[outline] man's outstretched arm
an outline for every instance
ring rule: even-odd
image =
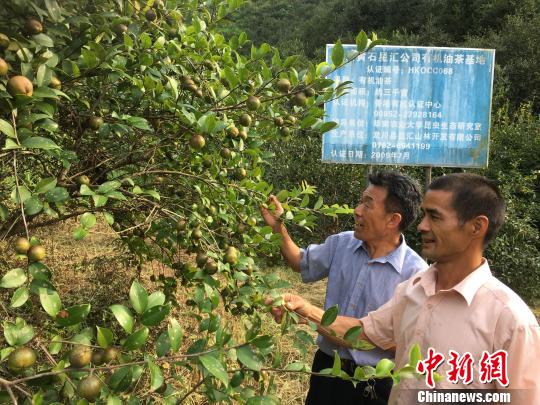
[[[276,322],[280,323],[286,310],[292,311],[299,315],[305,322],[309,321],[314,322],[317,326],[318,332],[323,335],[335,344],[346,347],[352,347],[351,343],[344,340],[343,337],[349,329],[358,326],[362,326],[361,321],[356,318],[344,316],[338,316],[334,322],[328,326],[322,326],[321,321],[324,314],[324,310],[313,305],[303,298],[293,294],[288,293],[283,295],[283,306],[272,308],[271,312]],[[362,330],[359,339],[374,344]],[[267,304],[271,303],[270,299]]]

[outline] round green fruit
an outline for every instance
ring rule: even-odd
[[[81,345],[76,345],[71,351],[69,355],[69,360],[71,367],[81,368],[87,365],[92,361],[92,357],[93,353],[91,348],[87,346]]]
[[[218,265],[214,260],[210,259],[206,262],[206,263],[204,267],[205,273],[211,275],[215,274],[218,270]]]
[[[31,367],[36,361],[37,356],[34,350],[30,348],[24,346],[18,348],[11,352],[8,358],[8,368],[13,371],[19,371]]]
[[[157,17],[157,16],[156,12],[152,9],[151,8],[147,10],[145,14],[145,19],[146,17],[147,21],[154,21]]]
[[[103,123],[103,119],[100,117],[96,116],[92,116],[88,119],[88,123],[87,124],[90,129],[94,130],[98,130],[101,126]]]
[[[226,249],[225,256],[225,261],[231,265],[235,265],[238,261],[238,252],[236,248],[231,246]]]
[[[307,97],[312,97],[316,95],[316,91],[311,87],[309,87],[305,89],[304,92]]]
[[[203,235],[201,229],[199,228],[195,228],[192,233],[192,237],[197,240],[201,239]]]
[[[230,159],[232,155],[232,154],[231,150],[227,148],[223,148],[222,150],[221,148],[220,154],[223,159]]]
[[[8,48],[10,44],[10,40],[9,37],[2,33],[0,33],[0,49],[4,49]]]
[[[0,58],[0,76],[6,76],[9,70],[7,62],[4,59]]]
[[[212,165],[212,158],[210,156],[206,155],[203,158],[202,165],[206,168],[210,168]]]
[[[227,131],[229,135],[233,138],[237,138],[239,134],[239,129],[237,127],[233,126],[230,126]]]
[[[193,134],[193,135],[190,140],[189,143],[192,148],[198,150],[202,149],[205,145],[206,142],[204,137],[202,135],[198,134]]]
[[[50,83],[50,87],[54,88],[55,89],[60,90],[62,87],[62,83],[57,77],[53,76],[51,79]]]
[[[274,124],[279,127],[282,127],[284,125],[284,121],[282,117],[275,117],[274,120]]]
[[[80,175],[82,176],[78,176],[76,180],[79,185],[90,185],[91,182],[89,177],[85,175]]]
[[[89,376],[81,380],[78,385],[77,390],[78,395],[83,398],[90,402],[94,402],[98,398],[100,394],[102,383],[97,377],[93,375],[89,375]]]
[[[291,85],[290,81],[287,79],[279,79],[276,84],[277,89],[282,93],[286,93],[290,91]]]
[[[292,101],[293,101],[294,105],[298,106],[302,106],[302,107],[307,105],[307,99],[306,95],[302,92],[295,94]]]
[[[31,246],[29,240],[23,237],[19,237],[15,240],[14,245],[14,250],[19,254],[27,254],[27,253]]]
[[[8,80],[6,88],[9,93],[13,96],[20,95],[24,95],[30,97],[33,93],[33,84],[29,79],[24,76],[14,76]]]
[[[241,129],[243,130],[240,130],[239,135],[241,139],[246,140],[248,137],[248,133],[245,129]]]
[[[177,221],[176,225],[176,229],[179,231],[184,231],[186,229],[187,225],[187,221],[185,219],[181,219]]]
[[[198,253],[196,257],[196,262],[198,266],[202,268],[207,262],[209,260],[208,256],[204,253],[200,252],[202,253]]]
[[[117,349],[111,346],[109,347],[105,348],[103,357],[105,363],[109,363],[114,361],[119,358],[119,353]]]
[[[238,168],[235,173],[236,178],[240,180],[246,178],[247,174],[247,172],[245,168]]]
[[[240,116],[239,120],[240,124],[245,127],[247,127],[251,126],[252,120],[251,116],[249,114],[245,113],[244,113]]]
[[[282,127],[280,130],[281,134],[284,136],[288,136],[292,133],[291,132],[290,128],[286,127]]]
[[[40,262],[44,259],[46,255],[46,251],[42,245],[34,245],[29,248],[27,252],[27,256],[30,262]]]
[[[124,24],[117,24],[113,27],[113,31],[118,35],[122,35],[123,33],[128,31],[128,27]]]
[[[248,109],[252,111],[254,111],[258,109],[260,107],[261,103],[259,98],[255,96],[251,95],[250,95],[247,100],[246,103]]]
[[[98,366],[99,366],[105,363],[104,352],[103,350],[98,350],[92,354],[91,361],[93,365]]]
[[[43,32],[43,27],[42,23],[38,20],[33,18],[26,20],[25,27],[25,32],[30,35],[35,35],[39,34]]]

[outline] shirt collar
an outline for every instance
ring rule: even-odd
[[[389,263],[397,272],[401,274],[404,260],[406,255],[407,247],[404,236],[400,234],[400,239],[401,241],[397,248],[385,256],[369,260],[370,263],[374,262],[381,263]],[[359,243],[356,249],[363,248],[366,253],[368,252],[362,240],[358,240]]]
[[[475,295],[482,285],[484,285],[492,276],[487,260],[483,259],[482,265],[475,270],[459,283],[452,288],[464,298],[469,307]],[[429,267],[426,271],[420,273],[413,279],[413,285],[419,283],[423,288],[427,296],[431,296],[435,294],[436,276],[437,271],[435,263]]]

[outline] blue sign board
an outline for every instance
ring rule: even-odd
[[[486,167],[488,163],[489,132],[495,50],[421,47],[377,46],[327,76],[339,83],[351,80],[347,94],[326,104],[325,109],[328,120],[338,122],[338,127],[324,134],[322,160],[328,162],[365,164],[443,166],[456,167]],[[327,45],[326,59],[330,64],[333,45]],[[345,54],[356,49],[356,45],[344,45]]]

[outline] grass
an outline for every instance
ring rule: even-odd
[[[126,301],[131,283],[138,275],[143,285],[150,291],[156,290],[155,284],[150,281],[150,276],[159,274],[172,275],[172,270],[156,262],[149,263],[138,269],[131,256],[126,253],[114,232],[102,222],[98,222],[91,234],[81,241],[73,241],[72,231],[76,226],[76,221],[69,221],[64,224],[38,231],[35,235],[41,239],[47,251],[47,256],[44,262],[53,272],[53,282],[59,293],[64,307],[87,302],[92,305],[89,322],[104,326],[109,305]],[[287,373],[272,373],[277,390],[274,394],[280,399],[282,404],[303,404],[307,389],[309,376],[305,374]],[[288,280],[292,285],[290,290],[300,294],[318,305],[323,305],[325,286],[325,281],[308,285],[301,283],[299,275],[284,267],[272,267],[262,271],[277,273],[281,279]],[[187,290],[180,286],[177,292],[179,307],[174,309],[173,315],[181,322],[185,335],[184,350],[191,343],[200,337],[197,320],[193,315],[191,309],[184,304],[189,295]],[[47,317],[40,308],[39,302],[16,309],[7,309],[13,290],[0,289],[0,319],[13,320],[17,316],[38,321],[45,321]],[[309,347],[306,354],[294,347],[290,336],[285,335],[279,341],[275,351],[281,353],[284,365],[299,360],[310,365],[315,346]],[[16,258],[7,242],[0,242],[0,277],[10,269],[25,266],[25,261]],[[221,317],[232,326],[234,336],[240,343],[243,338],[243,323],[247,317],[232,315],[220,309]],[[192,373],[184,368],[176,370],[182,377],[182,384],[178,387],[183,394],[198,382],[198,373]],[[271,335],[280,335],[280,326],[274,323],[269,315],[265,315],[266,321],[263,326],[263,333]],[[192,404],[203,404],[205,400],[203,395],[194,393],[183,403]],[[37,331],[37,336],[33,341],[44,341],[48,338]],[[7,346],[3,334],[0,334],[0,348]],[[315,338],[316,334],[308,328],[304,329]],[[164,365],[169,368],[175,365]]]

